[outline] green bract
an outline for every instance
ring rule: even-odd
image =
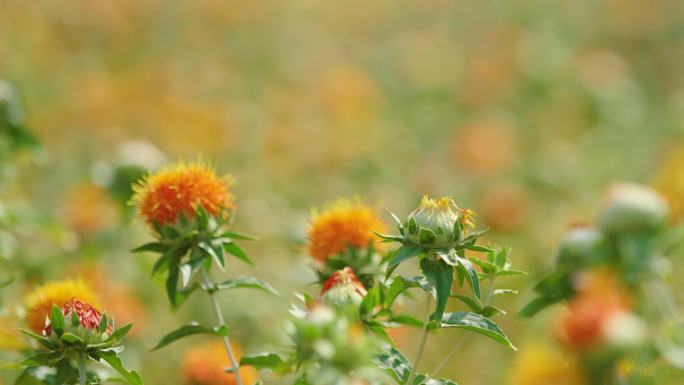
[[[152,268],[153,275],[163,271],[167,271],[166,290],[169,301],[174,308],[179,306],[198,288],[197,284],[191,284],[191,278],[203,267],[208,271],[214,263],[221,269],[225,269],[226,263],[225,255],[229,254],[249,264],[253,264],[252,260],[234,240],[253,240],[254,238],[225,230],[230,221],[210,215],[200,207],[192,220],[188,220],[182,214],[177,224],[162,226],[155,224],[155,234],[157,241],[145,244],[133,250],[135,252],[156,252],[162,255],[154,264]]]
[[[46,336],[36,334],[28,330],[20,330],[23,334],[37,342],[42,349],[22,361],[21,365],[28,368],[22,376],[31,376],[32,368],[45,366],[57,369],[57,378],[61,378],[63,384],[72,384],[78,382],[80,374],[89,378],[89,384],[95,375],[85,372],[85,363],[90,360],[106,362],[124,378],[131,385],[142,385],[143,381],[137,372],[125,369],[117,355],[123,350],[122,341],[133,325],[129,324],[117,329],[112,318],[103,313],[99,326],[92,328],[87,328],[81,325],[78,317],[75,312],[65,318],[61,309],[54,304],[49,317],[50,323],[50,334]]]

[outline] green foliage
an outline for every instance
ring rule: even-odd
[[[165,335],[152,350],[153,351],[160,349],[182,338],[189,336],[201,334],[223,337],[227,335],[228,331],[225,325],[211,328],[202,326],[196,323],[190,323],[192,324],[185,325]]]

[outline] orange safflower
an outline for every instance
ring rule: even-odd
[[[200,162],[186,164],[181,162],[171,166],[155,174],[149,175],[133,187],[135,193],[132,202],[138,205],[140,214],[148,224],[156,223],[163,225],[176,222],[182,214],[189,218],[193,218],[197,209],[201,207],[213,216],[225,215],[225,210],[234,208],[234,198],[227,187],[233,182],[230,176],[219,177],[212,168]]]
[[[309,254],[317,261],[324,263],[328,258],[345,250],[348,245],[357,248],[366,248],[372,243],[377,250],[380,246],[379,240],[374,231],[381,232],[385,231],[385,225],[378,216],[375,210],[360,202],[341,199],[325,208],[322,213],[314,212],[308,232],[309,243],[308,248]]]
[[[578,294],[568,304],[568,311],[560,321],[558,337],[568,347],[579,350],[584,350],[595,346],[604,340],[604,327],[611,317],[624,313],[629,312],[631,306],[629,297],[625,291],[618,282],[614,274],[604,270],[598,270],[583,275],[579,281]]]
[[[35,333],[40,333],[46,325],[46,320],[54,303],[61,307],[74,298],[78,298],[85,302],[99,307],[99,298],[88,285],[80,280],[67,280],[51,282],[38,287],[25,298],[24,301],[26,312],[26,322],[28,327]]]
[[[230,367],[230,363],[226,352],[222,343],[218,341],[213,341],[194,347],[185,352],[183,363],[183,372],[186,385],[232,385],[237,383],[234,374],[225,372],[226,368]],[[253,384],[258,378],[256,371],[250,367],[240,367],[239,372],[244,384]],[[238,362],[242,352],[233,344],[232,348]]]

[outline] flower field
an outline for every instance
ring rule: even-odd
[[[0,385],[115,384],[154,385],[676,385],[684,383],[684,171],[684,4],[673,0],[525,1],[254,1],[7,1],[0,2]]]

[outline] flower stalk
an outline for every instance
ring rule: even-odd
[[[413,365],[413,369],[406,384],[412,384],[414,379],[416,376],[419,365],[425,350],[426,345],[428,336],[428,326],[430,314],[430,310],[432,302],[432,297],[430,293],[426,293],[426,304],[425,311],[424,324],[420,342],[418,350]]]
[[[212,304],[214,312],[220,327],[226,325],[220,305],[214,292],[208,289],[214,285],[213,284],[210,279],[209,274],[206,269],[203,269],[203,277],[208,290],[206,291]],[[234,373],[237,385],[243,385],[239,369],[239,365],[235,357],[228,334],[226,334],[223,338],[224,345],[228,356],[232,371]]]

